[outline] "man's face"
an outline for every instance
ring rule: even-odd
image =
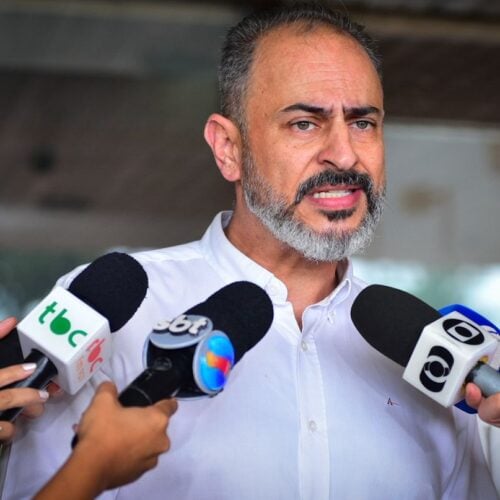
[[[258,45],[251,73],[246,101],[246,136],[244,142],[242,183],[247,205],[277,238],[314,260],[338,260],[367,245],[380,216],[385,183],[382,123],[383,119],[383,98],[379,78],[369,58],[357,42],[324,28],[302,34],[286,28],[272,31]]]

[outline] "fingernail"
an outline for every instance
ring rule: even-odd
[[[32,371],[36,368],[36,364],[34,363],[25,363],[21,365],[23,369],[23,370],[28,371]]]
[[[0,321],[0,325],[2,325],[13,320],[13,317],[9,317],[5,318],[1,320]]]
[[[44,390],[40,390],[39,393],[40,398],[45,401],[46,400],[49,398],[49,394],[48,392]]]

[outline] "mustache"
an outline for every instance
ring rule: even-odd
[[[312,190],[328,185],[347,185],[345,186],[354,185],[359,186],[367,195],[369,199],[371,198],[374,190],[374,184],[372,178],[367,174],[350,171],[341,172],[330,170],[326,170],[311,177],[299,185],[294,202],[295,206]]]

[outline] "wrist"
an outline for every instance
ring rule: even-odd
[[[90,445],[84,440],[78,444],[68,462],[70,468],[75,470],[75,474],[71,477],[79,477],[78,482],[83,490],[87,492],[94,498],[108,488],[106,470],[107,470],[105,456],[94,446]]]

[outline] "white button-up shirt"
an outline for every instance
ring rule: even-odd
[[[12,449],[4,499],[28,498],[52,475],[70,451],[71,428],[89,402],[96,384],[109,377],[122,389],[143,370],[142,353],[148,335],[156,321],[176,316],[232,281],[249,280],[265,289],[274,303],[274,322],[265,337],[235,366],[225,390],[215,397],[181,402],[168,430],[172,443],[171,451],[161,457],[158,467],[133,484],[103,494],[101,498],[136,499],[250,500],[403,499],[497,499],[480,445],[475,418],[455,409],[444,409],[402,381],[402,368],[369,347],[350,320],[350,307],[364,284],[353,276],[350,264],[340,264],[341,282],[328,297],[304,310],[302,332],[297,324],[285,285],[269,272],[238,251],[226,238],[222,228],[231,214],[218,214],[201,241],[167,249],[144,252],[135,255],[149,275],[149,292],[134,318],[115,335],[113,358],[77,396],[50,403],[44,416],[29,425]],[[67,285],[75,272],[61,281]]]

